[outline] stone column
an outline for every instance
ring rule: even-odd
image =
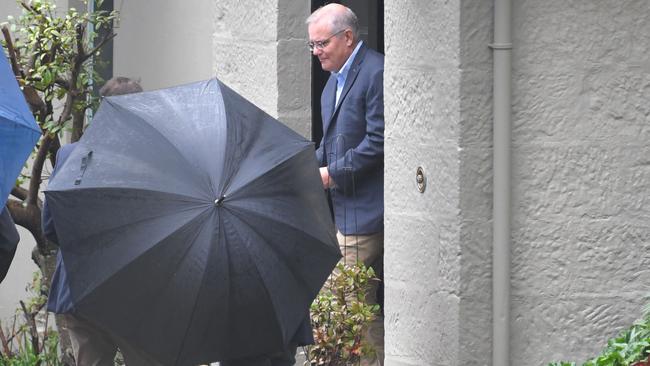
[[[386,128],[385,207],[386,365],[486,365],[491,359],[491,119],[491,55],[487,46],[491,36],[491,2],[455,1],[385,1],[386,64],[385,68]],[[418,165],[423,168],[427,178],[425,193],[418,192],[415,178]]]
[[[308,51],[306,26],[304,22],[310,11],[310,1],[271,0],[259,1],[253,3],[228,0],[214,3],[215,10],[214,15],[215,32],[213,39],[213,67],[218,78],[268,113],[307,138],[311,132],[310,57]]]

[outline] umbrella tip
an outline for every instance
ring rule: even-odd
[[[215,205],[218,207],[219,207],[223,206],[223,202],[226,197],[224,196],[222,196],[220,197],[214,201]]]

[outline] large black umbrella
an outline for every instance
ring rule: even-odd
[[[93,321],[166,365],[193,365],[197,363],[270,353],[283,349],[294,334],[313,300],[340,256],[311,143],[277,121],[215,79],[176,88],[105,98],[89,129],[49,185],[46,195],[55,224],[77,314]]]

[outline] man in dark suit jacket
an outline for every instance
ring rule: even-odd
[[[14,256],[20,238],[8,210],[5,206],[0,213],[0,282],[3,281],[8,271]]]
[[[316,152],[324,188],[330,190],[336,224],[338,231],[337,237],[347,264],[354,264],[358,259],[368,266],[378,263],[383,256],[383,167],[384,117],[383,82],[384,56],[366,47],[358,36],[358,19],[350,9],[340,4],[329,4],[315,11],[307,20],[311,51],[319,60],[323,69],[332,73],[321,95],[323,138]],[[379,317],[371,326],[366,336],[377,352],[377,360],[362,360],[362,365],[383,363],[383,318]],[[376,287],[366,295],[370,303],[376,302]]]

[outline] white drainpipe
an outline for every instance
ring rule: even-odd
[[[511,63],[512,52],[511,20],[512,0],[494,0],[494,43],[489,46],[493,49],[493,207],[493,259],[492,263],[493,287],[493,333],[492,366],[510,366],[510,352],[509,348],[510,338],[510,264],[511,232],[510,224],[511,214]]]

